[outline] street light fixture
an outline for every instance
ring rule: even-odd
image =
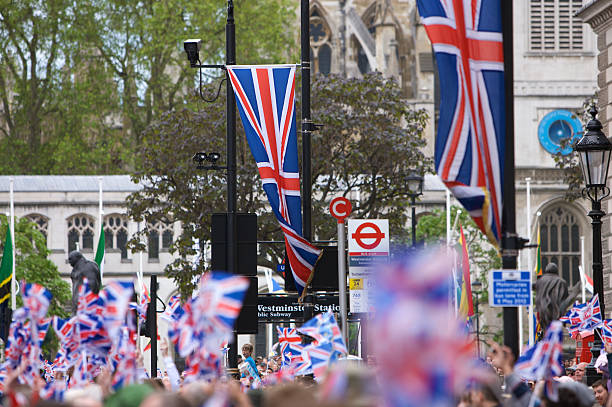
[[[416,246],[416,211],[415,202],[416,198],[423,194],[423,183],[424,177],[414,172],[406,177],[408,191],[406,192],[411,199],[412,215],[412,247],[415,248]]]
[[[594,291],[598,295],[602,317],[605,318],[605,311],[603,281],[602,243],[601,232],[602,218],[606,215],[601,209],[601,200],[610,195],[610,190],[606,185],[612,145],[602,131],[602,126],[600,121],[596,119],[598,111],[594,105],[589,109],[589,113],[592,117],[586,126],[586,132],[574,147],[579,154],[581,167],[585,184],[583,191],[583,197],[587,197],[591,200],[592,208],[588,215],[592,218],[593,244],[593,262],[592,266]],[[594,362],[601,347],[601,333],[595,335],[593,346],[591,350],[593,356],[590,364],[587,368],[587,384],[591,385],[598,376],[594,366]]]

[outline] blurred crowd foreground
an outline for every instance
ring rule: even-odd
[[[234,406],[238,407],[387,406],[457,406],[468,407],[523,406],[612,406],[612,398],[608,398],[609,378],[607,374],[612,345],[608,345],[598,360],[598,366],[606,378],[588,387],[584,383],[584,364],[565,368],[561,356],[562,323],[554,320],[543,338],[516,361],[508,348],[489,341],[489,351],[485,360],[477,358],[476,346],[465,317],[457,316],[452,306],[454,257],[449,255],[444,247],[409,254],[395,262],[376,271],[375,313],[369,324],[372,354],[368,364],[348,358],[341,342],[336,338],[337,326],[332,314],[323,315],[303,325],[303,336],[309,336],[316,346],[276,346],[276,353],[264,358],[255,357],[251,344],[242,348],[241,377],[227,377],[218,366],[215,355],[199,356],[189,362],[189,371],[178,372],[171,356],[172,349],[189,357],[202,353],[197,348],[206,344],[197,323],[216,313],[208,300],[205,311],[188,330],[191,337],[201,338],[190,348],[185,348],[184,328],[177,324],[169,340],[163,339],[161,349],[166,369],[153,378],[146,377],[139,355],[129,346],[130,341],[116,353],[116,363],[104,364],[87,377],[86,365],[94,359],[87,356],[82,341],[73,364],[67,370],[46,368],[49,364],[37,365],[36,339],[27,346],[17,340],[17,331],[7,348],[7,359],[2,368],[2,405],[7,406],[108,406],[115,407]],[[24,291],[25,313],[40,318],[47,313]],[[180,316],[185,321],[197,305],[197,299],[185,304]],[[127,382],[119,381],[126,369],[138,372]],[[208,292],[205,284],[213,284],[215,278],[203,279],[200,294]],[[317,361],[316,355],[324,349],[329,349],[328,356]],[[21,322],[24,328],[30,321],[24,318]],[[308,365],[309,370],[299,370]]]

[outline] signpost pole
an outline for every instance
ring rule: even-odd
[[[342,335],[345,343],[348,343],[347,332],[347,308],[346,285],[346,272],[345,249],[345,228],[344,221],[339,220],[337,224],[338,234],[338,272],[339,294],[339,298],[340,314]]]
[[[352,206],[349,200],[343,197],[337,197],[330,202],[330,212],[333,217],[337,219],[338,241],[338,276],[340,320],[342,335],[345,342],[348,347],[347,314],[347,304],[346,287],[347,283],[346,274],[345,233],[345,228],[344,224],[345,220],[349,215],[352,209]]]

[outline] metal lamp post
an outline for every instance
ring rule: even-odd
[[[602,131],[601,121],[595,119],[598,111],[594,105],[589,109],[589,113],[592,117],[586,126],[586,132],[576,145],[575,149],[579,154],[581,167],[585,184],[583,191],[583,197],[587,197],[591,200],[592,208],[588,215],[592,220],[593,242],[593,261],[592,265],[594,292],[598,295],[602,317],[605,318],[605,312],[603,280],[603,269],[601,232],[602,218],[606,215],[601,209],[601,201],[610,194],[610,190],[606,185],[612,145]],[[587,368],[587,384],[590,385],[598,376],[594,366],[594,362],[601,348],[601,334],[599,330],[595,335],[593,346],[591,350],[593,356],[590,364]]]
[[[406,177],[408,191],[408,195],[411,199],[412,217],[412,247],[415,248],[416,246],[416,212],[415,201],[417,197],[423,194],[423,186],[424,178],[416,173],[412,173]]]

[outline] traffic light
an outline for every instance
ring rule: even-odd
[[[146,318],[145,322],[141,328],[141,336],[152,338],[155,334],[156,328],[156,322],[154,325],[153,321],[157,322],[156,321],[156,302],[152,296],[150,301],[147,307]]]

